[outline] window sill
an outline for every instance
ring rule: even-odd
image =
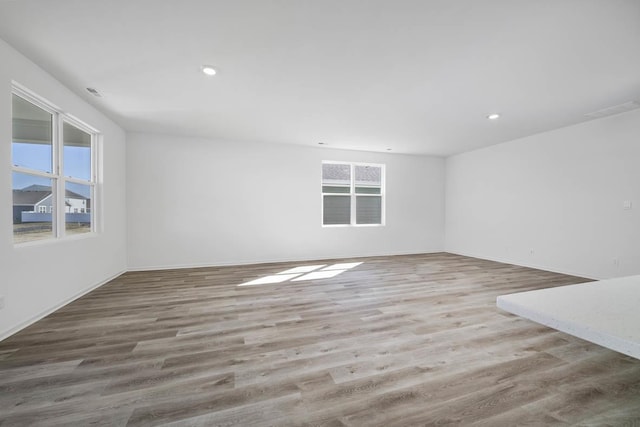
[[[80,240],[90,239],[95,237],[99,234],[96,232],[90,232],[82,234],[62,237],[63,238],[54,238],[54,237],[43,239],[26,242],[18,243],[13,243],[13,248],[18,249],[41,246],[47,246],[59,243],[71,241]]]
[[[368,228],[383,227],[386,225],[384,224],[331,224],[327,225],[325,224],[321,224],[322,229],[323,228]]]

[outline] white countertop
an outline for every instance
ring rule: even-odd
[[[497,297],[497,306],[506,311],[625,354],[640,359],[640,275],[579,284],[504,295]]]

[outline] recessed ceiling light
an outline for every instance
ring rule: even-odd
[[[216,74],[216,71],[212,66],[208,65],[203,65],[201,68],[202,72],[207,75],[210,76],[212,76]]]
[[[492,113],[492,114],[487,115],[487,119],[491,120],[495,120],[499,118],[500,118],[500,114],[496,113]]]

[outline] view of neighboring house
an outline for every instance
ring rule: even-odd
[[[51,217],[53,210],[53,200],[51,187],[40,185],[31,185],[22,189],[13,189],[13,223],[17,224],[29,222],[34,222],[51,221]],[[65,195],[65,214],[86,214],[86,221],[82,221],[82,216],[74,215],[73,222],[90,222],[90,199],[74,192],[66,190]]]

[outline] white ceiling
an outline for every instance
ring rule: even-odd
[[[0,36],[130,131],[176,134],[229,140],[291,143],[312,146],[324,141],[329,147],[420,154],[449,155],[585,121],[583,114],[640,98],[640,0],[627,0],[139,0],[0,0]],[[202,64],[213,64],[219,72],[210,78],[199,72]],[[104,96],[99,99],[87,93],[85,87],[96,87]],[[493,111],[503,114],[501,120],[489,121],[484,117]]]

